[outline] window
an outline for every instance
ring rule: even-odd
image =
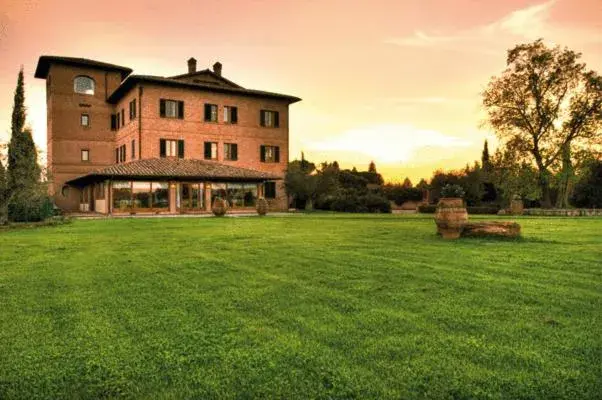
[[[280,162],[279,151],[279,146],[269,146],[264,145],[260,146],[260,160],[261,162],[272,163],[276,163]]]
[[[224,123],[236,124],[237,122],[237,107],[229,106],[224,106]]]
[[[260,125],[266,127],[279,127],[279,112],[275,111],[261,110],[260,113]]]
[[[160,99],[160,117],[165,118],[173,118],[184,119],[184,102],[182,101]]]
[[[132,140],[131,143],[131,158],[132,160],[135,159],[136,152],[135,149],[135,140]]]
[[[264,196],[267,200],[267,198],[272,199],[276,198],[276,183],[274,182],[265,182],[264,185]]]
[[[82,150],[81,151],[81,161],[88,162],[89,160],[89,151],[88,149],[84,149]]]
[[[120,128],[120,124],[121,126],[120,121],[121,123],[120,118],[120,113],[117,113],[116,116],[116,129],[119,130]]]
[[[93,79],[89,77],[85,76],[79,76],[74,79],[74,92],[82,94],[94,95],[95,83]]]
[[[136,99],[133,99],[133,100],[129,102],[129,119],[132,120],[136,118],[136,111],[137,113],[136,106]]]
[[[204,120],[207,122],[218,122],[218,106],[214,104],[205,104],[204,107]]]
[[[237,159],[237,144],[231,143],[224,143],[224,158],[225,160],[236,161]]]
[[[122,126],[125,126],[126,121],[125,118],[124,110],[122,107],[121,114],[121,120]]]
[[[210,160],[217,160],[218,156],[217,151],[217,142],[205,142],[204,145],[204,158]]]
[[[167,157],[175,157],[184,158],[184,140],[174,140],[160,139],[160,157],[164,158]]]
[[[89,114],[81,114],[80,121],[82,127],[89,127],[90,125],[90,123]]]
[[[111,121],[110,126],[112,131],[118,130],[117,129],[117,115],[115,114],[111,114]]]
[[[126,161],[126,145],[124,144],[115,149],[115,162],[117,163],[121,163]]]

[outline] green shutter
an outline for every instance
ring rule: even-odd
[[[178,101],[178,118],[180,119],[184,119],[184,102],[182,101]]]
[[[165,117],[166,115],[166,103],[165,99],[160,99],[160,117]]]
[[[165,139],[160,139],[160,157],[162,158],[166,157],[166,143]]]
[[[211,159],[211,142],[205,142],[204,145],[204,158],[207,159]]]
[[[236,124],[237,122],[237,107],[231,107],[231,114],[230,119],[231,117],[231,122],[232,124]]]
[[[265,162],[265,147],[266,146],[262,145],[260,147],[260,160],[261,162]]]
[[[184,140],[178,140],[178,157],[180,158],[184,158]]]
[[[264,110],[260,110],[260,124],[261,126],[265,126],[265,112]]]
[[[278,128],[279,126],[279,112],[275,111],[274,114],[274,127]]]
[[[237,154],[237,144],[231,144],[231,154],[232,160],[236,161],[238,159]]]
[[[204,120],[208,122],[209,121],[211,121],[211,105],[209,104],[205,104],[204,107]]]
[[[280,155],[279,146],[275,146],[274,149],[274,154],[275,162],[280,162]]]

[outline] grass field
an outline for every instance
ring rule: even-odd
[[[259,398],[548,399],[600,399],[602,395],[602,219],[522,218],[523,240],[464,239],[450,243],[435,236],[432,217],[329,215],[302,215],[287,217],[247,218],[136,219],[81,221],[58,227],[0,231],[0,398],[219,398]]]

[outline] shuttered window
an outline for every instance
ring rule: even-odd
[[[217,160],[218,156],[217,151],[217,145],[219,145],[215,142],[205,142],[204,145],[204,158],[208,160]]]
[[[175,157],[184,158],[184,140],[178,140],[160,139],[160,157],[164,158],[165,157]]]
[[[265,110],[260,110],[260,125],[266,127],[275,127],[275,128],[279,127],[279,112],[275,111]]]
[[[260,161],[268,163],[276,163],[280,162],[280,155],[279,146],[274,146],[260,145]]]
[[[184,119],[184,101],[169,100],[165,99],[160,99],[160,117],[165,118],[173,118]]]
[[[237,124],[237,107],[231,106],[224,106],[224,123]]]
[[[224,159],[226,160],[235,161],[238,159],[237,154],[237,144],[233,143],[225,143],[224,146]]]
[[[205,104],[204,107],[204,118],[205,122],[218,122],[218,106],[214,104]]]

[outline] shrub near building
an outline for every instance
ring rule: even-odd
[[[313,209],[343,212],[372,213],[390,213],[391,209],[389,201],[383,192],[382,185],[383,180],[381,175],[376,172],[376,168],[372,162],[369,171],[345,170],[340,170],[337,162],[329,163],[324,163],[318,168],[314,170],[314,164],[306,161],[302,156],[302,161],[296,160],[290,163],[285,179],[286,188],[296,206],[305,205],[306,210],[309,203]],[[302,166],[312,166],[306,169]]]

